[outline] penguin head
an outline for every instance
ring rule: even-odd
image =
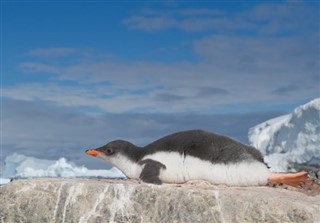
[[[136,148],[136,146],[129,142],[122,140],[118,140],[110,142],[103,146],[95,149],[89,149],[85,151],[87,155],[90,155],[99,158],[103,159],[113,164],[112,160],[116,158],[115,157],[123,156],[127,156],[131,153],[133,152],[134,148]]]

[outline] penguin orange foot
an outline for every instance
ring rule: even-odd
[[[308,172],[302,171],[301,172],[295,173],[272,173],[269,175],[268,182],[271,183],[281,183],[295,187],[300,187],[309,180],[308,176]]]

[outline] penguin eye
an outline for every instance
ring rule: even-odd
[[[106,148],[106,155],[112,155],[114,153],[114,149],[110,147],[108,148]]]

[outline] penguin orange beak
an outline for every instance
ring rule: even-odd
[[[96,156],[100,154],[103,154],[103,152],[95,150],[96,149],[89,149],[84,152],[88,155],[95,156]]]

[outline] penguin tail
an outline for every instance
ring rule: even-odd
[[[309,181],[308,174],[308,172],[304,171],[300,171],[302,172],[292,173],[271,173],[268,178],[268,182],[271,183],[282,183],[291,186],[300,188],[301,187],[307,182]]]

